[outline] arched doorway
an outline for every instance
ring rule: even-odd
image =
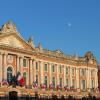
[[[13,68],[9,67],[7,69],[7,81],[10,82],[11,82],[12,78],[12,69]]]
[[[18,100],[17,96],[17,92],[16,91],[12,91],[10,92],[9,93],[9,100]]]

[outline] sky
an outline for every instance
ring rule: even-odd
[[[12,21],[16,26],[18,30],[23,37],[26,41],[28,40],[30,36],[33,36],[35,45],[37,47],[39,43],[41,43],[44,49],[55,50],[59,49],[60,50],[66,54],[71,55],[77,54],[80,56],[84,56],[87,51],[92,51],[97,58],[97,59],[100,63],[100,44],[99,46],[100,40],[100,0],[0,0],[0,26],[1,26],[9,21]]]

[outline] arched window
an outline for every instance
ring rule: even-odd
[[[12,78],[12,69],[13,68],[9,67],[7,69],[7,81],[10,82],[11,82]]]
[[[23,75],[25,82],[26,85],[26,79],[27,75],[25,71],[23,74]]]

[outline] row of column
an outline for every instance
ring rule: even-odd
[[[6,63],[6,58],[7,60],[6,55],[8,54],[4,53],[1,52],[0,55],[0,81],[1,83],[2,79],[7,79],[7,75],[6,72],[7,74]]]
[[[33,73],[33,67],[32,69],[33,65],[32,59],[27,59],[28,61],[28,63],[26,67],[27,67],[28,71],[26,72],[27,74],[26,81],[26,85],[31,85],[33,82],[33,75],[34,71]],[[23,59],[25,59],[24,56],[17,56],[17,73],[18,71],[21,72],[22,77],[24,72],[23,71],[23,66],[25,68],[23,65]]]
[[[0,81],[1,83],[2,79],[7,79],[7,55],[9,54],[5,53],[2,53],[1,51],[0,56]],[[28,85],[32,83],[33,81],[33,74],[32,63],[32,59],[29,59],[29,61],[28,68],[29,66],[27,74],[26,83]],[[17,56],[17,65],[16,72],[14,68],[13,72],[15,75],[17,71],[18,73],[18,71],[22,73],[20,74],[23,75],[23,71],[22,70],[23,66],[23,62],[24,56],[15,55]]]
[[[5,53],[0,53],[0,80],[1,82],[3,78],[6,79],[7,79],[7,61],[6,63],[7,59],[7,54]],[[27,74],[27,78],[26,82],[27,82],[26,84],[28,85],[33,83],[34,80],[35,82],[35,70],[36,72],[34,65],[32,65],[36,63],[34,62],[33,64],[32,59],[29,59],[29,66]],[[86,86],[87,88],[91,88],[91,70],[89,67],[86,71],[86,79],[87,83],[86,81]],[[21,69],[23,66],[23,59],[25,58],[18,56],[17,57],[17,73],[19,70],[23,76],[23,71],[22,73]],[[44,75],[43,66],[44,68],[43,64],[44,64],[41,60],[39,67],[40,65],[40,76],[41,74],[40,78],[40,82],[43,83],[44,83]],[[80,87],[80,81],[79,77],[80,79],[80,73],[79,75],[80,71],[79,68],[76,68],[76,83],[75,87],[78,88]],[[56,84],[59,84],[59,65],[56,64],[56,75],[57,73],[56,80]],[[98,70],[96,68],[95,73],[95,77],[94,75],[95,79],[94,77],[95,81],[94,79],[95,83],[95,88],[98,87],[98,78],[97,74]],[[49,78],[50,76],[49,81],[50,84],[52,81],[52,74],[51,65],[49,62]],[[63,81],[63,86],[66,85],[66,67],[64,67],[63,74],[64,74]],[[70,86],[72,86],[72,67],[71,66],[69,71],[70,73]]]
[[[75,88],[79,88],[78,89],[80,88],[81,90],[81,86],[82,82],[81,84],[80,73],[80,69],[81,68],[77,67],[75,69],[75,79],[74,77],[75,81]],[[86,68],[86,80],[85,78],[86,83],[85,84],[86,88],[91,88],[91,71],[92,69],[90,68]],[[40,79],[40,83],[44,83],[44,71],[43,66],[44,68],[43,64],[44,64],[41,60],[40,65],[40,75],[41,75],[39,79]],[[60,79],[59,74],[60,76],[59,71],[59,65],[55,64],[56,74],[55,79],[56,77],[56,85],[59,84],[59,77]],[[52,74],[51,65],[53,65],[49,63],[48,66],[49,70],[49,74],[48,79],[49,79],[48,82],[49,84],[52,83]],[[66,68],[64,65],[63,69],[64,67],[63,74],[63,78],[62,76],[63,80],[63,86],[67,85],[66,84],[66,78],[67,80],[66,73]],[[72,74],[72,68],[74,67],[70,67],[69,72],[70,73],[69,77],[70,75],[69,80],[69,87],[73,85],[72,82],[73,77]],[[98,80],[97,71],[99,70],[94,69],[96,70],[95,73],[94,80],[95,78],[95,82],[94,85],[95,83],[95,88],[98,87]]]

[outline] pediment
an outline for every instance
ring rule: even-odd
[[[29,50],[34,50],[32,48],[22,37],[15,33],[16,34],[12,33],[14,34],[6,34],[2,36],[1,34],[0,37],[0,45],[12,47],[20,49]]]

